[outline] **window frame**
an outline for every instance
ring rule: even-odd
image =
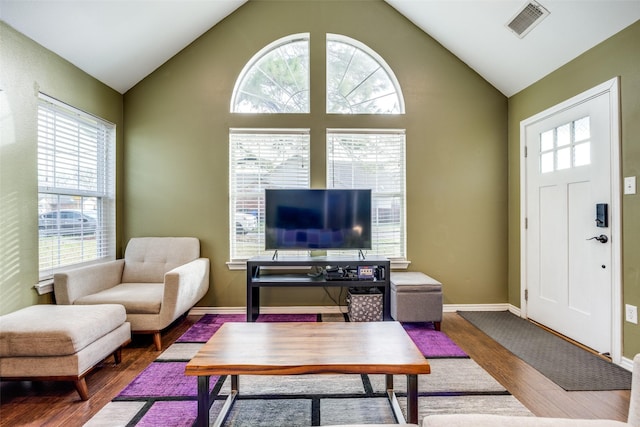
[[[361,42],[343,35],[328,33],[324,34],[324,44],[325,74],[328,74],[328,42],[335,42],[347,43],[377,62],[379,66],[376,70],[382,69],[394,87],[399,111],[394,111],[390,113],[372,112],[357,112],[352,114],[328,112],[327,98],[328,94],[328,76],[324,75],[324,83],[316,82],[324,85],[325,111],[313,111],[310,105],[307,114],[297,114],[301,119],[293,120],[297,125],[322,122],[327,124],[323,127],[325,143],[327,142],[326,133],[335,117],[340,116],[346,117],[340,122],[349,123],[352,129],[363,123],[370,123],[370,117],[381,116],[405,116],[405,101],[400,84],[392,69],[378,53]],[[312,49],[318,49],[318,45],[310,42],[310,33],[298,33],[280,38],[266,45],[245,64],[236,80],[231,96],[230,111],[232,119],[229,128],[231,133],[236,123],[241,125],[245,129],[250,129],[252,115],[261,116],[277,114],[286,115],[287,113],[260,112],[248,113],[235,111],[234,107],[239,89],[249,70],[265,55],[274,49],[302,36],[307,38],[309,52],[308,56],[309,64],[313,62]],[[231,143],[230,139],[229,194],[229,231],[230,259],[227,263],[229,269],[234,270],[246,269],[246,262],[244,258],[234,257],[234,233],[235,223],[233,216],[234,203],[232,199],[234,190],[232,183]],[[410,263],[407,259],[406,182],[403,188],[403,205],[401,215],[402,236],[400,253],[390,258],[393,268],[400,269],[406,269]],[[371,132],[385,133],[386,132],[403,132],[404,157],[402,175],[402,180],[406,181],[406,129],[370,129]],[[312,81],[309,80],[309,103],[312,104],[311,96],[317,96],[319,85],[312,90]],[[321,140],[316,142],[309,140],[309,167],[311,167],[311,144],[322,144]],[[320,129],[307,129],[310,135],[320,135]],[[278,124],[289,123],[291,116],[282,119],[278,118]],[[401,118],[393,121],[402,127],[405,121]],[[264,123],[263,119],[256,119],[255,124]],[[326,168],[328,160],[325,156],[324,162]],[[324,187],[330,188],[326,180]],[[314,78],[310,73],[309,79]]]
[[[38,221],[38,269],[40,282],[48,282],[56,272],[115,259],[115,202],[116,198],[115,175],[116,125],[42,93],[38,93],[37,111],[37,141]],[[90,217],[96,219],[93,227],[71,224],[73,230],[80,229],[78,233],[63,230],[63,213],[78,213],[87,223]],[[49,229],[45,223],[40,231],[40,216],[52,212],[57,212],[56,223]],[[49,253],[53,261],[46,263],[47,241],[51,241]],[[95,206],[95,216],[88,215],[88,206]],[[63,241],[68,243],[67,252],[59,250]],[[70,256],[76,259],[69,263],[60,260]],[[77,157],[77,165],[69,160]],[[77,243],[69,244],[71,239]],[[61,207],[65,202],[67,207]],[[75,202],[78,207],[72,206]]]
[[[298,33],[285,36],[270,43],[258,51],[244,66],[235,82],[230,103],[230,112],[233,114],[310,114],[310,93],[311,89],[310,84],[310,33]],[[289,112],[270,112],[268,113],[256,111],[236,111],[236,103],[246,79],[251,72],[263,58],[275,51],[288,44],[294,43],[300,41],[306,42],[307,48],[307,62],[306,66],[307,70],[306,80],[307,86],[306,90],[308,93],[305,111]]]
[[[370,128],[364,129],[342,128],[328,128],[326,132],[326,188],[372,188],[372,209],[382,209],[380,205],[384,200],[395,200],[399,202],[398,223],[397,227],[393,227],[393,233],[399,234],[399,241],[395,247],[393,256],[381,250],[382,221],[378,216],[377,212],[372,212],[372,248],[369,252],[377,256],[383,256],[388,258],[393,262],[404,262],[406,258],[407,229],[406,216],[406,129],[386,129]],[[345,171],[357,172],[353,166],[335,168],[336,159],[332,152],[333,144],[330,139],[338,135],[344,135],[350,137],[365,135],[384,138],[387,134],[398,141],[391,140],[383,142],[386,144],[399,143],[394,152],[396,159],[400,163],[395,171],[392,170],[393,176],[383,176],[379,174],[380,168],[376,167],[372,175],[374,182],[367,181],[366,183],[348,186],[336,185],[336,178],[338,169]],[[395,181],[392,185],[399,187],[385,192],[380,189],[380,183],[388,183]],[[376,165],[390,161],[388,156],[374,160]],[[355,173],[359,179],[363,179],[364,173]],[[340,254],[342,251],[331,251],[331,253]]]
[[[400,115],[405,114],[405,107],[404,98],[401,87],[397,78],[391,67],[388,64],[377,52],[369,47],[365,44],[357,40],[344,35],[327,33],[325,46],[326,58],[326,75],[325,88],[326,110],[326,115],[351,115],[364,114],[387,115]],[[366,55],[378,64],[380,68],[384,71],[390,83],[393,87],[397,98],[399,111],[390,113],[359,112],[355,113],[344,113],[329,111],[330,105],[329,98],[330,94],[329,87],[330,72],[329,65],[329,42],[335,42],[349,45]]]
[[[276,182],[270,182],[266,178],[269,174],[268,170],[262,167],[275,158],[265,156],[260,159],[258,152],[255,157],[247,160],[254,162],[258,168],[257,172],[250,173],[248,179],[257,180],[257,187],[253,191],[245,192],[238,191],[239,165],[241,161],[247,161],[244,157],[238,160],[233,135],[245,135],[249,137],[258,139],[259,136],[272,137],[276,139],[263,141],[272,144],[277,142],[277,138],[298,137],[299,146],[295,155],[303,155],[299,163],[284,164],[288,159],[280,158],[284,161],[278,165],[287,167],[272,170],[279,173],[279,179],[289,179],[290,174],[298,179],[293,188],[310,188],[310,128],[231,128],[229,133],[229,258],[228,266],[233,269],[240,265],[244,267],[247,259],[253,256],[265,255],[272,252],[264,250],[264,188],[292,188],[292,183],[284,186]],[[258,235],[262,231],[255,239],[262,248],[256,252],[251,254],[242,253],[238,250],[239,244],[236,216],[238,212],[238,200],[246,197],[249,201],[246,206],[250,209],[256,209]],[[296,165],[296,169],[300,167],[301,163],[303,171],[286,168]],[[284,149],[280,154],[285,154]],[[250,242],[247,246],[251,246]]]

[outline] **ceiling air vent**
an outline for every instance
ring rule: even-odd
[[[533,1],[528,1],[506,25],[509,29],[515,33],[519,38],[523,38],[528,33],[547,16],[550,12],[537,2]]]

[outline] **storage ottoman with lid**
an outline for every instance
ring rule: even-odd
[[[433,278],[421,272],[391,272],[390,279],[390,284],[391,292],[390,299],[391,305],[390,310],[392,318],[397,321],[404,322],[434,322],[436,330],[440,330],[443,311],[443,301],[442,284]]]

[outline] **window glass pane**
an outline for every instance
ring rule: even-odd
[[[236,84],[232,101],[231,111],[242,113],[308,113],[310,108],[309,91],[309,37],[307,33],[282,39],[262,50],[247,64]]]
[[[372,50],[355,40],[343,36],[333,35],[327,35],[327,82],[326,86],[327,106],[327,113],[344,114],[396,114],[405,112],[400,87],[393,73],[386,63]]]
[[[545,153],[540,156],[540,167],[541,173],[545,173],[552,172],[554,169],[554,153],[552,152],[547,152],[549,153]]]
[[[540,134],[540,151],[542,152],[550,150],[554,148],[554,130],[552,129],[547,131]]]
[[[557,170],[559,170],[566,169],[571,167],[571,149],[570,147],[566,147],[557,151]]]
[[[579,144],[575,146],[575,153],[574,166],[580,166],[587,165],[591,163],[590,156],[590,142]]]
[[[590,139],[590,117],[586,117],[578,120],[574,122],[575,141],[578,142]]]
[[[45,96],[41,94],[38,109],[38,188],[39,269],[41,278],[49,277],[58,269],[97,260],[115,258],[115,126],[93,116]]]
[[[571,135],[570,131],[571,127],[569,122],[567,124],[560,126],[556,129],[557,131],[557,146],[560,147],[568,145],[571,143]]]
[[[289,130],[271,129],[232,129],[230,133],[230,226],[231,260],[242,260],[265,253],[264,230],[264,189],[269,188],[310,188],[309,161],[310,140],[308,129],[293,129]]]
[[[395,258],[405,258],[406,227],[405,222],[405,131],[390,131],[386,132],[373,130],[360,132],[345,130],[328,130],[327,135],[327,187],[332,188],[360,188],[372,190],[372,250],[374,254]]]

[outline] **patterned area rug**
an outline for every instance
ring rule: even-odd
[[[384,375],[302,375],[298,376],[240,376],[240,393],[225,423],[228,427],[249,426],[307,426],[356,423],[396,423],[395,419],[386,395]],[[205,315],[152,363],[115,398],[88,422],[85,426],[192,426],[197,410],[197,378],[184,376],[184,366],[224,322],[245,320],[245,315]],[[403,325],[418,347],[430,361],[432,374],[419,377],[419,417],[434,413],[457,412],[532,415],[529,411],[468,356],[444,333],[436,331],[432,323],[411,323]],[[211,421],[215,420],[230,389],[230,380],[226,377],[211,377],[210,386],[215,399],[210,412]],[[342,315],[260,315],[258,322],[299,321],[346,321]],[[396,376],[394,382],[401,407],[405,411],[406,399],[406,377]]]

